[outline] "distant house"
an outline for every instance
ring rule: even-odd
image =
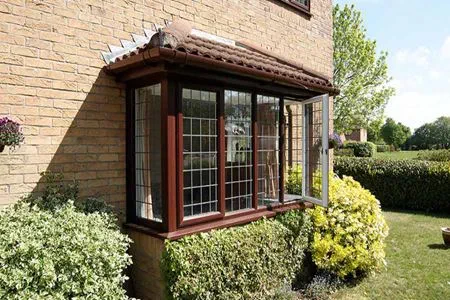
[[[350,134],[346,134],[344,135],[345,139],[343,140],[348,140],[362,142],[367,142],[367,130],[363,128],[353,130]]]
[[[327,205],[328,137],[331,131],[332,97],[338,93],[331,83],[332,71],[332,0],[210,1],[98,1],[85,2],[67,1],[8,2],[1,5],[0,58],[0,115],[10,115],[24,123],[25,144],[15,152],[9,151],[0,154],[0,204],[12,203],[26,193],[39,189],[40,172],[50,170],[63,172],[66,178],[78,180],[82,196],[101,196],[125,214],[124,225],[134,241],[132,280],[136,295],[142,299],[161,299],[163,290],[159,264],[164,239],[176,239],[189,234],[247,223],[265,217],[271,217],[286,210],[305,206],[304,201]],[[303,195],[289,195],[284,187],[287,173],[299,164],[303,171]],[[312,189],[313,174],[323,174],[321,190]]]

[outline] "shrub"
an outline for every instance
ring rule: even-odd
[[[287,192],[287,193],[297,195],[302,195],[302,176],[303,176],[302,172],[302,168],[300,165],[296,165],[290,169],[288,173],[288,176],[286,182],[285,188]]]
[[[440,150],[436,150],[420,151],[418,154],[418,159],[421,160],[431,161],[444,162],[450,162],[450,149],[444,149]]]
[[[345,149],[335,149],[334,151],[334,155],[337,156],[346,156],[353,157],[355,156],[354,153],[353,149],[349,148]]]
[[[414,210],[431,211],[450,212],[450,164],[444,163],[414,160],[384,160],[364,158],[337,157],[334,161],[334,171],[340,176],[344,175],[351,176],[374,194],[380,201],[382,206],[388,208],[409,209]]]
[[[64,177],[61,173],[43,172],[42,171],[41,175],[45,183],[45,187],[42,195],[32,194],[29,195],[23,199],[25,202],[29,203],[33,206],[36,206],[42,209],[52,211],[58,208],[67,203],[71,200],[75,202],[78,198],[78,193],[79,191],[77,182],[63,183]]]
[[[77,182],[64,182],[64,177],[62,173],[43,172],[41,174],[45,183],[45,187],[42,195],[31,194],[21,200],[34,206],[36,206],[42,209],[53,211],[66,204],[70,201],[74,201],[77,209],[86,213],[102,212],[107,213],[113,213],[113,207],[107,204],[101,199],[92,197],[82,200],[78,199],[79,190]]]
[[[350,141],[346,143],[345,142],[344,149],[353,149],[353,152],[356,157],[372,157],[376,151],[376,145],[371,142],[358,142]]]
[[[86,214],[77,210],[71,201],[54,210],[44,210],[23,201],[0,211],[0,298],[15,299],[122,299],[126,298],[125,291],[122,286],[127,278],[123,274],[123,270],[132,263],[130,257],[127,253],[130,241],[128,237],[120,233],[111,215],[100,213]]]
[[[302,288],[300,292],[304,299],[317,300],[326,300],[331,299],[331,294],[335,293],[338,289],[344,283],[336,275],[328,273],[320,273],[315,275],[309,283],[303,288]]]
[[[391,149],[392,148],[388,145],[384,144],[378,144],[377,146],[376,144],[377,152],[389,152]]]
[[[245,226],[219,230],[185,237],[178,241],[166,242],[165,250],[162,261],[162,268],[165,276],[169,297],[176,299],[274,299],[280,296],[280,292],[286,284],[290,284],[295,275],[301,268],[304,252],[307,247],[309,234],[305,231],[310,228],[308,217],[299,212],[291,212],[276,219],[268,220],[264,219]]]
[[[313,238],[310,248],[313,260],[319,269],[335,274],[341,278],[356,277],[377,269],[384,264],[384,242],[388,229],[377,200],[369,191],[362,188],[360,184],[349,177],[339,178],[330,176],[330,191],[328,208],[317,207],[309,211],[313,224]]]

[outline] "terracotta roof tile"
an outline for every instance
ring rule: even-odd
[[[305,70],[303,67],[287,61],[279,59],[274,55],[267,55],[254,50],[238,46],[234,46],[197,36],[192,34],[189,34],[181,39],[178,35],[176,45],[167,43],[159,47],[172,49],[208,59],[215,60],[262,71],[284,77],[296,80],[305,85],[311,84],[329,89],[333,89],[332,83],[326,78]],[[116,58],[115,62],[125,60],[129,57],[136,55],[154,47],[152,41],[149,42],[120,57]]]

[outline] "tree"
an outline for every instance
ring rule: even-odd
[[[382,138],[380,133],[382,125],[383,125],[383,119],[380,118],[371,122],[370,123],[367,128],[367,140],[374,143],[378,143],[382,142]]]
[[[340,94],[334,98],[334,126],[339,133],[347,133],[356,128],[367,128],[370,122],[382,119],[387,101],[396,91],[387,84],[392,79],[388,76],[387,57],[387,52],[382,51],[378,56],[376,49],[376,41],[367,38],[360,12],[356,10],[354,6],[345,5],[342,9],[338,4],[333,8],[334,27],[333,25],[334,43],[334,85],[340,89]]]
[[[380,132],[383,139],[388,145],[393,145],[395,149],[399,149],[408,139],[411,135],[411,131],[409,127],[406,126],[399,122],[397,124],[392,118],[388,118],[385,123],[381,128]]]
[[[410,144],[415,147],[421,149],[443,148],[448,149],[450,148],[450,117],[442,116],[435,121],[431,123],[427,123],[416,129],[413,135],[410,140]]]

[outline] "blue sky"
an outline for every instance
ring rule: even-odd
[[[389,52],[388,65],[390,74],[393,78],[391,83],[396,89],[396,95],[391,98],[385,112],[387,116],[393,118],[414,129],[427,122],[431,122],[440,116],[450,116],[450,14],[450,1],[443,0],[333,0],[334,3],[343,4],[355,4],[356,8],[362,12],[368,37],[377,41],[378,50],[385,50]]]

